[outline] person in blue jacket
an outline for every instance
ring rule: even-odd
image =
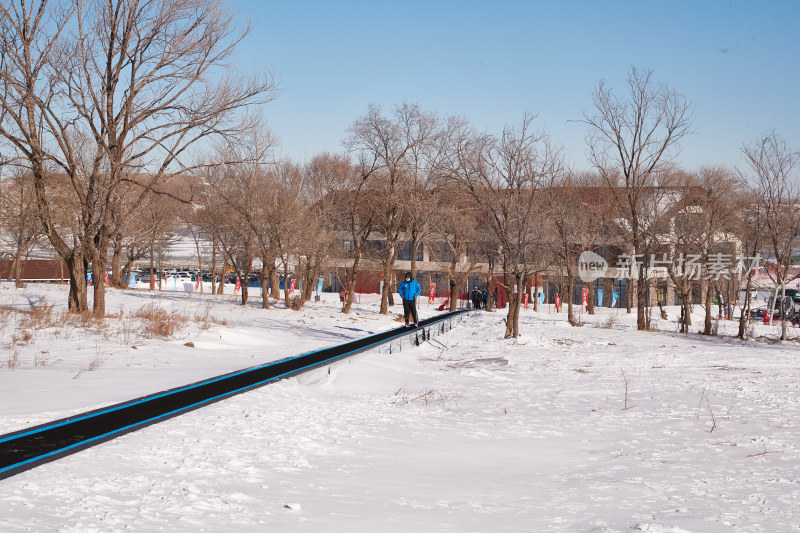
[[[398,292],[402,299],[404,312],[405,326],[409,327],[409,315],[413,316],[414,326],[418,326],[418,316],[416,306],[416,298],[421,294],[421,287],[417,281],[413,279],[411,272],[407,272],[405,275],[405,280],[398,285]]]

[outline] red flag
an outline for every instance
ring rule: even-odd
[[[436,295],[436,284],[431,282],[430,286],[429,299],[429,304],[435,303],[434,302]]]

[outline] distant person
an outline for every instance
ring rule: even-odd
[[[485,289],[483,289],[482,294],[482,303],[483,309],[487,309],[487,307],[488,291]]]
[[[421,294],[421,287],[417,281],[413,279],[411,272],[406,272],[404,281],[398,285],[398,292],[402,299],[404,312],[405,326],[409,327],[409,317],[413,316],[413,323],[414,327],[418,327],[418,316],[416,306],[416,298]]]
[[[476,310],[481,308],[482,297],[481,293],[477,287],[475,287],[472,292],[471,299],[472,299],[473,307]]]

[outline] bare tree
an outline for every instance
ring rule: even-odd
[[[217,242],[230,242],[229,238],[223,240],[217,228],[228,226],[227,222],[220,219],[217,213],[233,211],[242,225],[239,229],[239,241],[243,243],[252,242],[252,251],[247,253],[261,259],[262,303],[263,308],[269,308],[269,296],[268,283],[275,270],[275,261],[278,253],[274,231],[287,217],[294,216],[290,209],[287,213],[277,207],[276,198],[279,193],[275,176],[276,163],[273,154],[275,140],[265,126],[261,124],[248,131],[238,143],[228,143],[218,147],[216,157],[220,162],[231,161],[236,162],[217,166],[212,165],[201,174],[204,182],[203,203],[207,208],[200,212],[201,224],[210,232],[218,237]],[[242,295],[247,294],[245,272],[239,273],[243,289]],[[249,259],[247,265],[247,276],[251,267]],[[245,266],[240,259],[239,266]]]
[[[328,177],[328,189],[332,208],[341,222],[343,241],[343,254],[348,260],[348,265],[342,310],[345,314],[350,312],[362,263],[368,252],[368,243],[375,226],[376,212],[370,204],[376,194],[368,187],[373,168],[368,162],[362,159],[354,167],[346,157],[328,155],[330,162]]]
[[[740,316],[737,337],[744,340],[747,332],[746,326],[750,322],[752,310],[751,306],[754,287],[754,275],[760,263],[765,233],[764,229],[765,223],[762,204],[758,201],[756,192],[751,189],[751,185],[740,172],[739,177],[740,184],[738,188],[741,193],[738,203],[738,207],[735,211],[736,232],[741,239],[741,262],[734,271],[737,276],[744,276],[745,282],[744,297],[740,304]]]
[[[272,83],[267,75],[246,79],[231,74],[226,61],[248,30],[236,31],[231,13],[217,0],[168,0],[164,1],[100,0],[74,3],[43,0],[36,6],[21,2],[10,7],[0,6],[1,55],[6,61],[0,77],[0,105],[7,117],[0,126],[0,134],[28,160],[34,177],[39,214],[51,244],[70,267],[70,309],[79,313],[88,309],[85,286],[82,281],[86,263],[91,260],[95,272],[104,272],[111,231],[113,198],[121,184],[130,181],[131,173],[149,176],[141,182],[136,202],[160,187],[166,177],[188,169],[189,150],[205,139],[234,137],[242,128],[241,111],[248,105],[264,102],[272,97]],[[80,206],[78,231],[69,237],[58,231],[49,209],[45,175],[53,170],[67,175]],[[104,283],[101,275],[94,287],[94,313],[104,315]]]
[[[433,229],[429,248],[431,259],[439,263],[439,269],[447,273],[450,311],[456,311],[460,289],[467,283],[470,275],[478,271],[478,263],[481,257],[476,244],[479,234],[480,217],[484,214],[472,197],[462,189],[440,189],[437,196],[438,204],[433,210],[436,214],[431,223]]]
[[[306,199],[305,208],[301,214],[302,221],[299,225],[301,241],[299,248],[302,252],[298,257],[304,266],[303,301],[309,301],[320,275],[323,263],[339,245],[337,226],[337,211],[334,203],[329,195],[328,172],[336,172],[326,155],[317,155],[305,167],[306,178],[304,189],[304,195]]]
[[[496,241],[503,272],[503,287],[509,303],[505,337],[518,337],[521,296],[526,286],[529,275],[534,271],[533,258],[542,237],[538,213],[543,192],[564,169],[560,150],[552,146],[547,135],[533,131],[533,116],[526,114],[518,127],[507,126],[500,137],[477,134],[460,119],[451,119],[448,125],[447,141],[451,146],[450,156],[444,163],[445,170],[468,190],[483,212]]]
[[[544,218],[551,222],[554,230],[552,234],[558,237],[552,241],[556,254],[561,260],[562,269],[567,281],[566,294],[562,297],[567,299],[568,319],[571,324],[575,323],[573,298],[574,286],[577,275],[579,255],[585,251],[596,251],[602,244],[610,244],[607,229],[611,223],[608,206],[603,204],[606,195],[598,196],[597,175],[567,172],[557,181],[554,187],[547,190],[545,196],[549,207]],[[593,290],[589,287],[584,287],[589,291],[588,309],[593,315]]]
[[[8,280],[14,279],[17,288],[22,287],[22,270],[29,253],[42,236],[41,225],[36,214],[35,197],[33,187],[32,175],[19,168],[11,177],[3,179],[0,183],[0,234],[11,248],[13,258]],[[6,228],[4,233],[1,228]]]
[[[294,274],[294,280],[299,269],[298,259],[301,246],[311,228],[307,216],[308,205],[304,193],[307,176],[302,167],[294,163],[284,162],[276,167],[273,177],[272,209],[270,213],[272,219],[270,235],[277,253],[277,257],[283,272],[284,288],[284,300],[287,309],[298,309],[302,306],[303,298],[296,298],[294,305],[290,289],[291,285],[290,274]]]
[[[390,282],[398,252],[399,242],[407,219],[404,210],[409,192],[419,180],[419,174],[424,171],[428,158],[428,149],[437,127],[436,115],[422,112],[419,106],[406,103],[396,107],[392,117],[384,117],[379,106],[371,105],[366,115],[360,118],[349,128],[345,146],[352,152],[358,154],[364,174],[374,182],[370,187],[381,192],[374,197],[373,209],[377,212],[376,225],[383,238],[384,245],[382,258],[384,283],[382,288],[380,314],[387,314],[391,286]]]
[[[735,227],[735,205],[736,197],[739,193],[738,184],[730,170],[723,167],[713,166],[701,167],[698,176],[698,183],[701,193],[697,201],[699,212],[695,215],[701,218],[702,230],[699,235],[701,256],[704,265],[705,277],[704,305],[705,309],[704,335],[712,335],[714,330],[712,326],[712,303],[715,289],[721,305],[724,298],[719,288],[722,282],[731,279],[734,255],[738,245],[730,233]]]
[[[241,285],[241,305],[247,305],[249,294],[247,284],[258,240],[249,222],[257,217],[256,211],[258,204],[254,194],[264,182],[261,171],[257,165],[240,164],[207,167],[202,177],[205,187],[201,197],[202,208],[198,213],[203,225],[211,231],[225,258],[225,263],[230,265]],[[223,276],[228,274],[223,267]]]
[[[678,197],[667,222],[667,227],[659,227],[659,239],[670,259],[681,258],[678,262],[670,260],[666,263],[667,273],[675,288],[680,304],[680,331],[687,334],[692,323],[691,318],[693,288],[702,274],[699,262],[694,267],[692,257],[701,258],[702,236],[707,233],[703,218],[697,216],[699,212],[696,175],[688,173],[676,172],[673,179],[673,185]]]
[[[786,284],[793,279],[792,258],[797,252],[800,236],[800,187],[796,174],[796,170],[800,153],[787,145],[786,141],[774,132],[770,131],[748,145],[744,146],[743,150],[753,174],[751,181],[763,219],[765,235],[765,254],[774,260],[775,299],[779,290],[781,307],[786,300]],[[781,308],[781,340],[787,340],[787,319],[785,309]],[[772,304],[770,311],[770,324],[775,306]]]
[[[733,235],[737,213],[736,200],[739,193],[738,183],[729,169],[716,166],[705,166],[695,173],[673,172],[669,186],[668,203],[648,232],[648,238],[655,239],[669,257],[664,266],[678,293],[681,305],[681,331],[686,333],[691,322],[691,299],[695,290],[701,290],[705,312],[704,334],[709,335],[713,333],[712,321],[713,317],[712,303],[715,292],[723,300],[722,284],[733,281],[735,261],[740,251],[738,238]]]
[[[614,201],[630,227],[632,251],[635,258],[643,257],[645,245],[641,218],[646,215],[645,192],[657,185],[659,169],[670,159],[672,149],[690,130],[692,121],[691,106],[684,97],[666,85],[654,85],[651,70],[642,71],[632,68],[627,79],[628,97],[620,98],[601,81],[594,95],[594,115],[584,114],[584,121],[589,127],[588,143],[590,160],[610,187],[622,185]],[[637,286],[637,327],[641,330],[647,328],[645,308],[645,270],[640,268]],[[616,182],[619,175],[621,183]]]
[[[145,230],[144,243],[149,261],[150,290],[161,289],[163,278],[162,264],[166,257],[168,249],[176,240],[175,235],[178,220],[173,206],[169,198],[161,195],[151,194],[145,204],[142,214],[143,229]],[[159,275],[155,275],[158,268]]]
[[[555,246],[557,255],[560,259],[561,271],[566,278],[566,288],[561,300],[567,300],[568,320],[571,325],[576,323],[574,311],[573,293],[575,280],[577,276],[578,256],[582,251],[578,243],[579,233],[584,229],[580,217],[581,202],[572,176],[566,175],[557,188],[549,189],[548,191],[550,209],[548,214],[553,222],[558,237]]]

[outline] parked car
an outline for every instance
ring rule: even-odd
[[[178,282],[182,282],[189,283],[194,281],[194,280],[190,274],[185,272],[180,272],[176,274],[173,275],[178,278]]]
[[[796,289],[786,289],[786,295],[781,301],[780,290],[776,299],[770,296],[766,304],[751,310],[751,318],[763,319],[765,311],[768,312],[771,306],[773,309],[773,319],[781,319],[785,313],[787,320],[795,321],[800,320],[800,295]]]

